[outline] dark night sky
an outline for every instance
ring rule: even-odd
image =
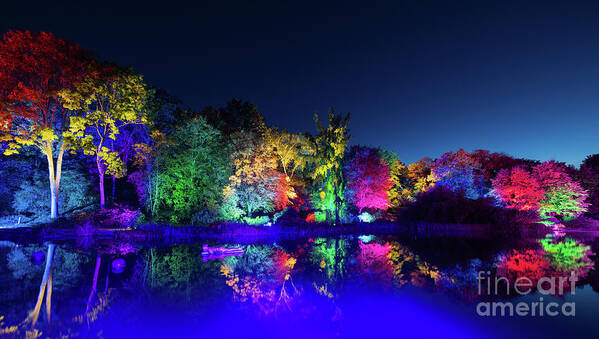
[[[424,156],[436,157],[449,150],[482,148],[542,160],[556,159],[578,165],[586,155],[599,151],[599,4],[565,1],[560,5],[527,1],[446,1],[442,2],[412,1],[342,3],[297,1],[260,2],[199,1],[186,3],[171,1],[133,3],[124,1],[87,1],[77,4],[45,1],[43,6],[28,2],[3,4],[0,16],[0,30],[16,29],[45,30],[79,43],[106,59],[136,68],[152,86],[164,88],[196,110],[208,105],[220,107],[234,96],[254,102],[270,123],[296,131],[314,131],[312,116],[315,111],[325,116],[330,105],[340,112],[352,112],[351,130],[354,144],[379,145],[397,152],[404,161],[413,162]]]

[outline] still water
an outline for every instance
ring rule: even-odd
[[[595,270],[599,243],[588,236],[584,240],[572,235],[541,239],[492,239],[443,236],[384,236],[363,235],[246,245],[230,244],[150,244],[84,240],[38,244],[0,243],[0,313],[3,331],[22,338],[35,322],[33,334],[49,337],[157,338],[222,337],[268,338],[375,337],[529,338],[596,337],[599,332],[599,276]],[[513,315],[507,307],[504,315],[484,315],[485,310],[492,311],[494,301],[514,305]],[[517,278],[529,280],[533,286],[520,296],[512,287]],[[550,290],[552,279],[557,282],[561,276],[564,290]],[[223,253],[217,249],[221,247],[237,248],[239,252]],[[517,303],[522,311],[529,308],[526,317],[515,313]],[[573,286],[568,279],[573,271],[577,280]],[[218,248],[207,253],[203,245]]]

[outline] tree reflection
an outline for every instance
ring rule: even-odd
[[[577,280],[581,280],[585,278],[594,266],[594,262],[589,257],[592,253],[589,246],[583,243],[570,238],[559,239],[550,235],[546,238],[540,240],[541,248],[537,249],[532,249],[512,250],[507,255],[500,257],[497,266],[497,276],[507,278],[512,286],[518,278],[529,278],[535,287],[542,278],[555,278],[564,284],[564,289],[559,289],[557,293],[560,294],[570,286],[570,282],[567,278],[572,274],[576,275]]]
[[[46,312],[47,322],[50,323],[51,321],[51,308],[52,286],[52,266],[54,257],[55,245],[50,243],[48,246],[45,264],[44,272],[42,278],[36,303],[34,309],[29,314],[24,323],[25,324],[29,323],[31,328],[35,327],[36,323],[37,323],[40,311],[44,298],[44,292],[46,295]]]

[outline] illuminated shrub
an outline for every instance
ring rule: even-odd
[[[326,212],[325,212],[318,211],[314,213],[314,220],[319,223],[327,221],[326,214]]]
[[[296,198],[297,196],[294,189],[290,184],[290,179],[285,175],[279,174],[275,182],[275,193],[273,202],[275,210],[280,211],[291,205],[291,201],[290,198]]]
[[[15,212],[22,215],[27,215],[33,218],[42,218],[49,215],[50,209],[48,202],[50,199],[50,193],[47,187],[48,183],[47,174],[36,172],[31,179],[23,182],[14,194],[14,198],[12,205]],[[64,169],[62,173],[61,188],[67,193],[59,195],[58,205],[59,207],[59,213],[63,213],[83,208],[92,204],[98,200],[93,192],[93,188],[89,179],[81,170],[76,170]]]
[[[358,218],[361,222],[370,223],[374,221],[375,221],[375,217],[370,214],[371,213],[366,212],[362,212],[359,216],[358,214]]]
[[[255,217],[247,217],[243,218],[244,222],[245,222],[249,225],[264,225],[270,221],[270,218],[267,216],[259,216]]]
[[[237,195],[233,194],[229,194],[225,193],[222,202],[220,206],[220,212],[224,220],[231,221],[236,221],[240,220],[245,213],[243,210],[238,207],[238,201],[239,199]]]

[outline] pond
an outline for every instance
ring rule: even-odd
[[[560,235],[539,239],[528,238],[402,235],[364,235],[251,244],[220,243],[146,244],[84,239],[51,243],[24,243],[0,242],[0,313],[3,331],[22,338],[32,326],[41,337],[140,337],[151,338],[220,337],[286,337],[309,338],[332,337],[405,337],[506,338],[594,337],[599,331],[599,276],[595,270],[599,243],[592,236]]]

